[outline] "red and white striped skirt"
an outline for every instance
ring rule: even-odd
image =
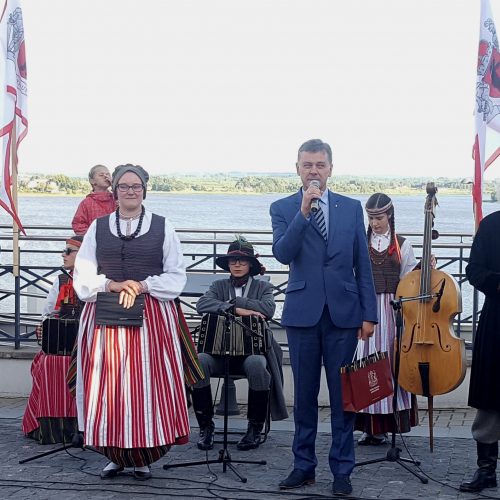
[[[22,430],[25,435],[38,428],[40,424],[38,419],[46,417],[53,418],[76,417],[76,409],[75,400],[70,394],[66,382],[66,376],[70,361],[70,356],[63,356],[46,354],[41,351],[35,356],[31,366],[32,382],[32,388],[22,422]]]
[[[145,448],[184,443],[188,441],[189,424],[183,377],[182,361],[177,329],[176,310],[173,302],[160,302],[146,294],[143,327],[123,327],[95,326],[95,303],[87,303],[81,315],[79,332],[77,390],[77,398],[80,429],[84,431],[86,444],[98,447]]]

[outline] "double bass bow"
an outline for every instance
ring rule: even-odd
[[[428,183],[426,190],[424,235],[421,268],[409,273],[401,279],[396,291],[396,297],[405,302],[403,310],[404,328],[399,347],[400,351],[400,360],[398,382],[408,392],[428,398],[430,442],[430,450],[433,451],[433,396],[447,393],[459,386],[465,377],[466,369],[465,346],[464,340],[459,338],[453,332],[453,317],[461,311],[461,296],[459,288],[454,278],[441,270],[431,268],[432,240],[439,235],[433,228],[437,189],[433,183]]]

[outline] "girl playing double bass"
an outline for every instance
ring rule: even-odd
[[[369,250],[376,293],[379,323],[375,327],[374,335],[369,341],[360,343],[357,355],[359,360],[377,351],[388,351],[392,364],[394,342],[396,331],[394,312],[390,303],[393,299],[400,279],[415,268],[417,262],[410,242],[396,233],[395,226],[394,209],[391,198],[382,193],[376,193],[367,200],[365,207],[368,216],[369,226],[367,233]],[[379,445],[387,443],[387,433],[394,431],[404,433],[409,431],[411,427],[418,424],[418,411],[415,397],[400,388],[398,392],[397,416],[393,415],[392,396],[379,401],[357,414],[355,429],[364,432],[358,441],[358,445]]]

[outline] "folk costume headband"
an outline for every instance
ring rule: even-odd
[[[79,248],[81,247],[83,239],[83,236],[75,235],[76,236],[72,236],[66,240],[66,244],[68,245],[72,245]]]
[[[392,200],[383,207],[372,208],[368,208],[365,206],[366,213],[371,216],[375,216],[383,214],[387,212],[393,207]]]

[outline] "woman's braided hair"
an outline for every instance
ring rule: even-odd
[[[388,252],[390,256],[395,252],[399,263],[401,259],[399,245],[395,229],[395,222],[394,207],[390,197],[383,193],[375,193],[369,197],[365,205],[368,215],[383,214],[387,214],[391,235],[391,239]],[[367,236],[369,246],[371,237],[373,231],[370,225],[368,225]]]

